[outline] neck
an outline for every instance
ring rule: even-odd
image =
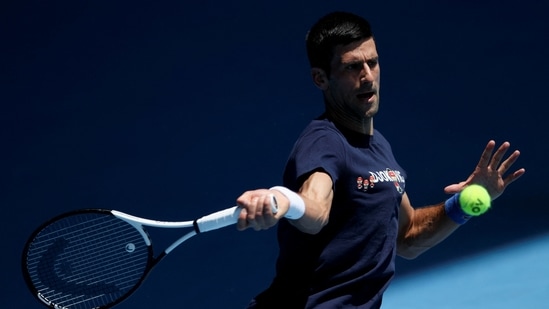
[[[326,108],[326,112],[327,116],[331,119],[337,124],[342,126],[351,131],[366,135],[373,135],[374,130],[373,123],[373,117],[361,117],[357,115],[351,115],[348,113],[343,113],[335,109],[331,109],[327,104]]]

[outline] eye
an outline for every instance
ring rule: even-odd
[[[352,63],[345,66],[346,71],[347,70],[350,71],[354,71],[361,70],[362,68],[362,64],[360,63]]]
[[[377,59],[372,59],[367,61],[367,65],[368,65],[370,69],[372,69],[378,65],[378,59],[376,58]]]

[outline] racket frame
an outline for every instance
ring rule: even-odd
[[[101,209],[91,209],[91,208],[69,211],[56,216],[40,225],[30,236],[25,245],[22,255],[21,263],[23,276],[28,287],[34,296],[42,303],[51,308],[60,309],[69,309],[58,304],[54,303],[43,296],[34,284],[30,274],[27,268],[27,257],[29,252],[29,248],[39,234],[50,225],[67,217],[88,213],[107,214],[115,217],[133,226],[141,235],[147,247],[147,263],[139,280],[124,294],[105,306],[95,307],[89,309],[97,309],[110,308],[118,304],[129,297],[141,285],[155,265],[159,262],[168,254],[181,244],[190,238],[200,233],[217,229],[237,223],[241,208],[234,206],[191,221],[167,221],[153,220],[139,217],[115,210]],[[166,228],[187,228],[192,227],[193,229],[179,238],[155,257],[151,239],[144,227]],[[271,209],[273,214],[278,211],[278,206],[275,197],[271,193]]]

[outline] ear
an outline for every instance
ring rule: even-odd
[[[324,70],[319,68],[313,67],[315,68],[311,68],[311,74],[313,81],[314,84],[320,89],[324,91],[328,89],[329,85],[328,82],[328,78]]]

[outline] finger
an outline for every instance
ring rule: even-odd
[[[525,173],[525,169],[523,168],[520,169],[509,175],[504,179],[504,187],[508,186],[510,184],[519,178]]]
[[[258,212],[257,207],[258,209],[258,197],[256,196],[257,197],[252,197],[248,204],[247,208],[248,210],[246,218],[247,221],[249,226],[257,230],[257,227],[256,216]]]
[[[277,223],[278,219],[276,217],[276,213],[278,210],[278,204],[276,199],[273,194],[269,194],[265,196],[264,207],[265,228],[269,228],[273,226]]]
[[[452,185],[450,185],[444,188],[444,192],[447,194],[454,194],[459,192],[458,188],[457,190],[458,185],[456,184]]]
[[[237,229],[241,231],[242,231],[248,228],[248,223],[246,218],[247,216],[247,210],[244,208],[242,208],[237,221]]]
[[[503,175],[505,173],[509,170],[509,169],[516,161],[520,155],[520,151],[516,150],[500,165],[499,169],[498,167],[498,172]]]
[[[478,163],[478,166],[482,168],[483,168],[487,167],[490,161],[490,159],[492,156],[493,149],[495,148],[495,142],[494,140],[490,140],[486,146],[484,150]]]
[[[250,227],[247,217],[248,217],[248,211],[247,207],[249,207],[250,203],[250,192],[246,192],[237,198],[236,203],[241,209],[237,222],[237,229],[241,231],[246,229]]]
[[[264,208],[264,214],[269,216],[273,216],[277,213],[278,205],[276,199],[273,194],[269,194],[264,196],[263,206]]]
[[[444,188],[444,192],[447,194],[454,194],[458,193],[462,191],[466,183],[467,182],[461,182],[457,184],[448,185],[448,186]]]
[[[264,200],[265,200],[264,196],[260,196],[255,199],[255,202],[257,206],[256,208],[254,220],[254,229],[257,231],[265,228],[265,217],[264,212],[265,214]]]
[[[262,208],[261,216],[259,213],[256,215],[256,220],[260,224],[258,224],[261,229],[267,229],[276,224],[277,220],[273,211],[273,203],[277,202],[272,194],[267,194],[262,196],[259,200],[259,204]],[[260,219],[257,218],[260,216]]]
[[[278,213],[278,202],[274,194],[269,194],[270,205],[269,209],[271,210],[271,213],[273,216],[277,214],[275,213]]]
[[[510,142],[504,142],[498,149],[493,156],[491,161],[490,164],[490,168],[493,170],[498,170],[498,167],[505,153],[506,153],[510,146]]]

